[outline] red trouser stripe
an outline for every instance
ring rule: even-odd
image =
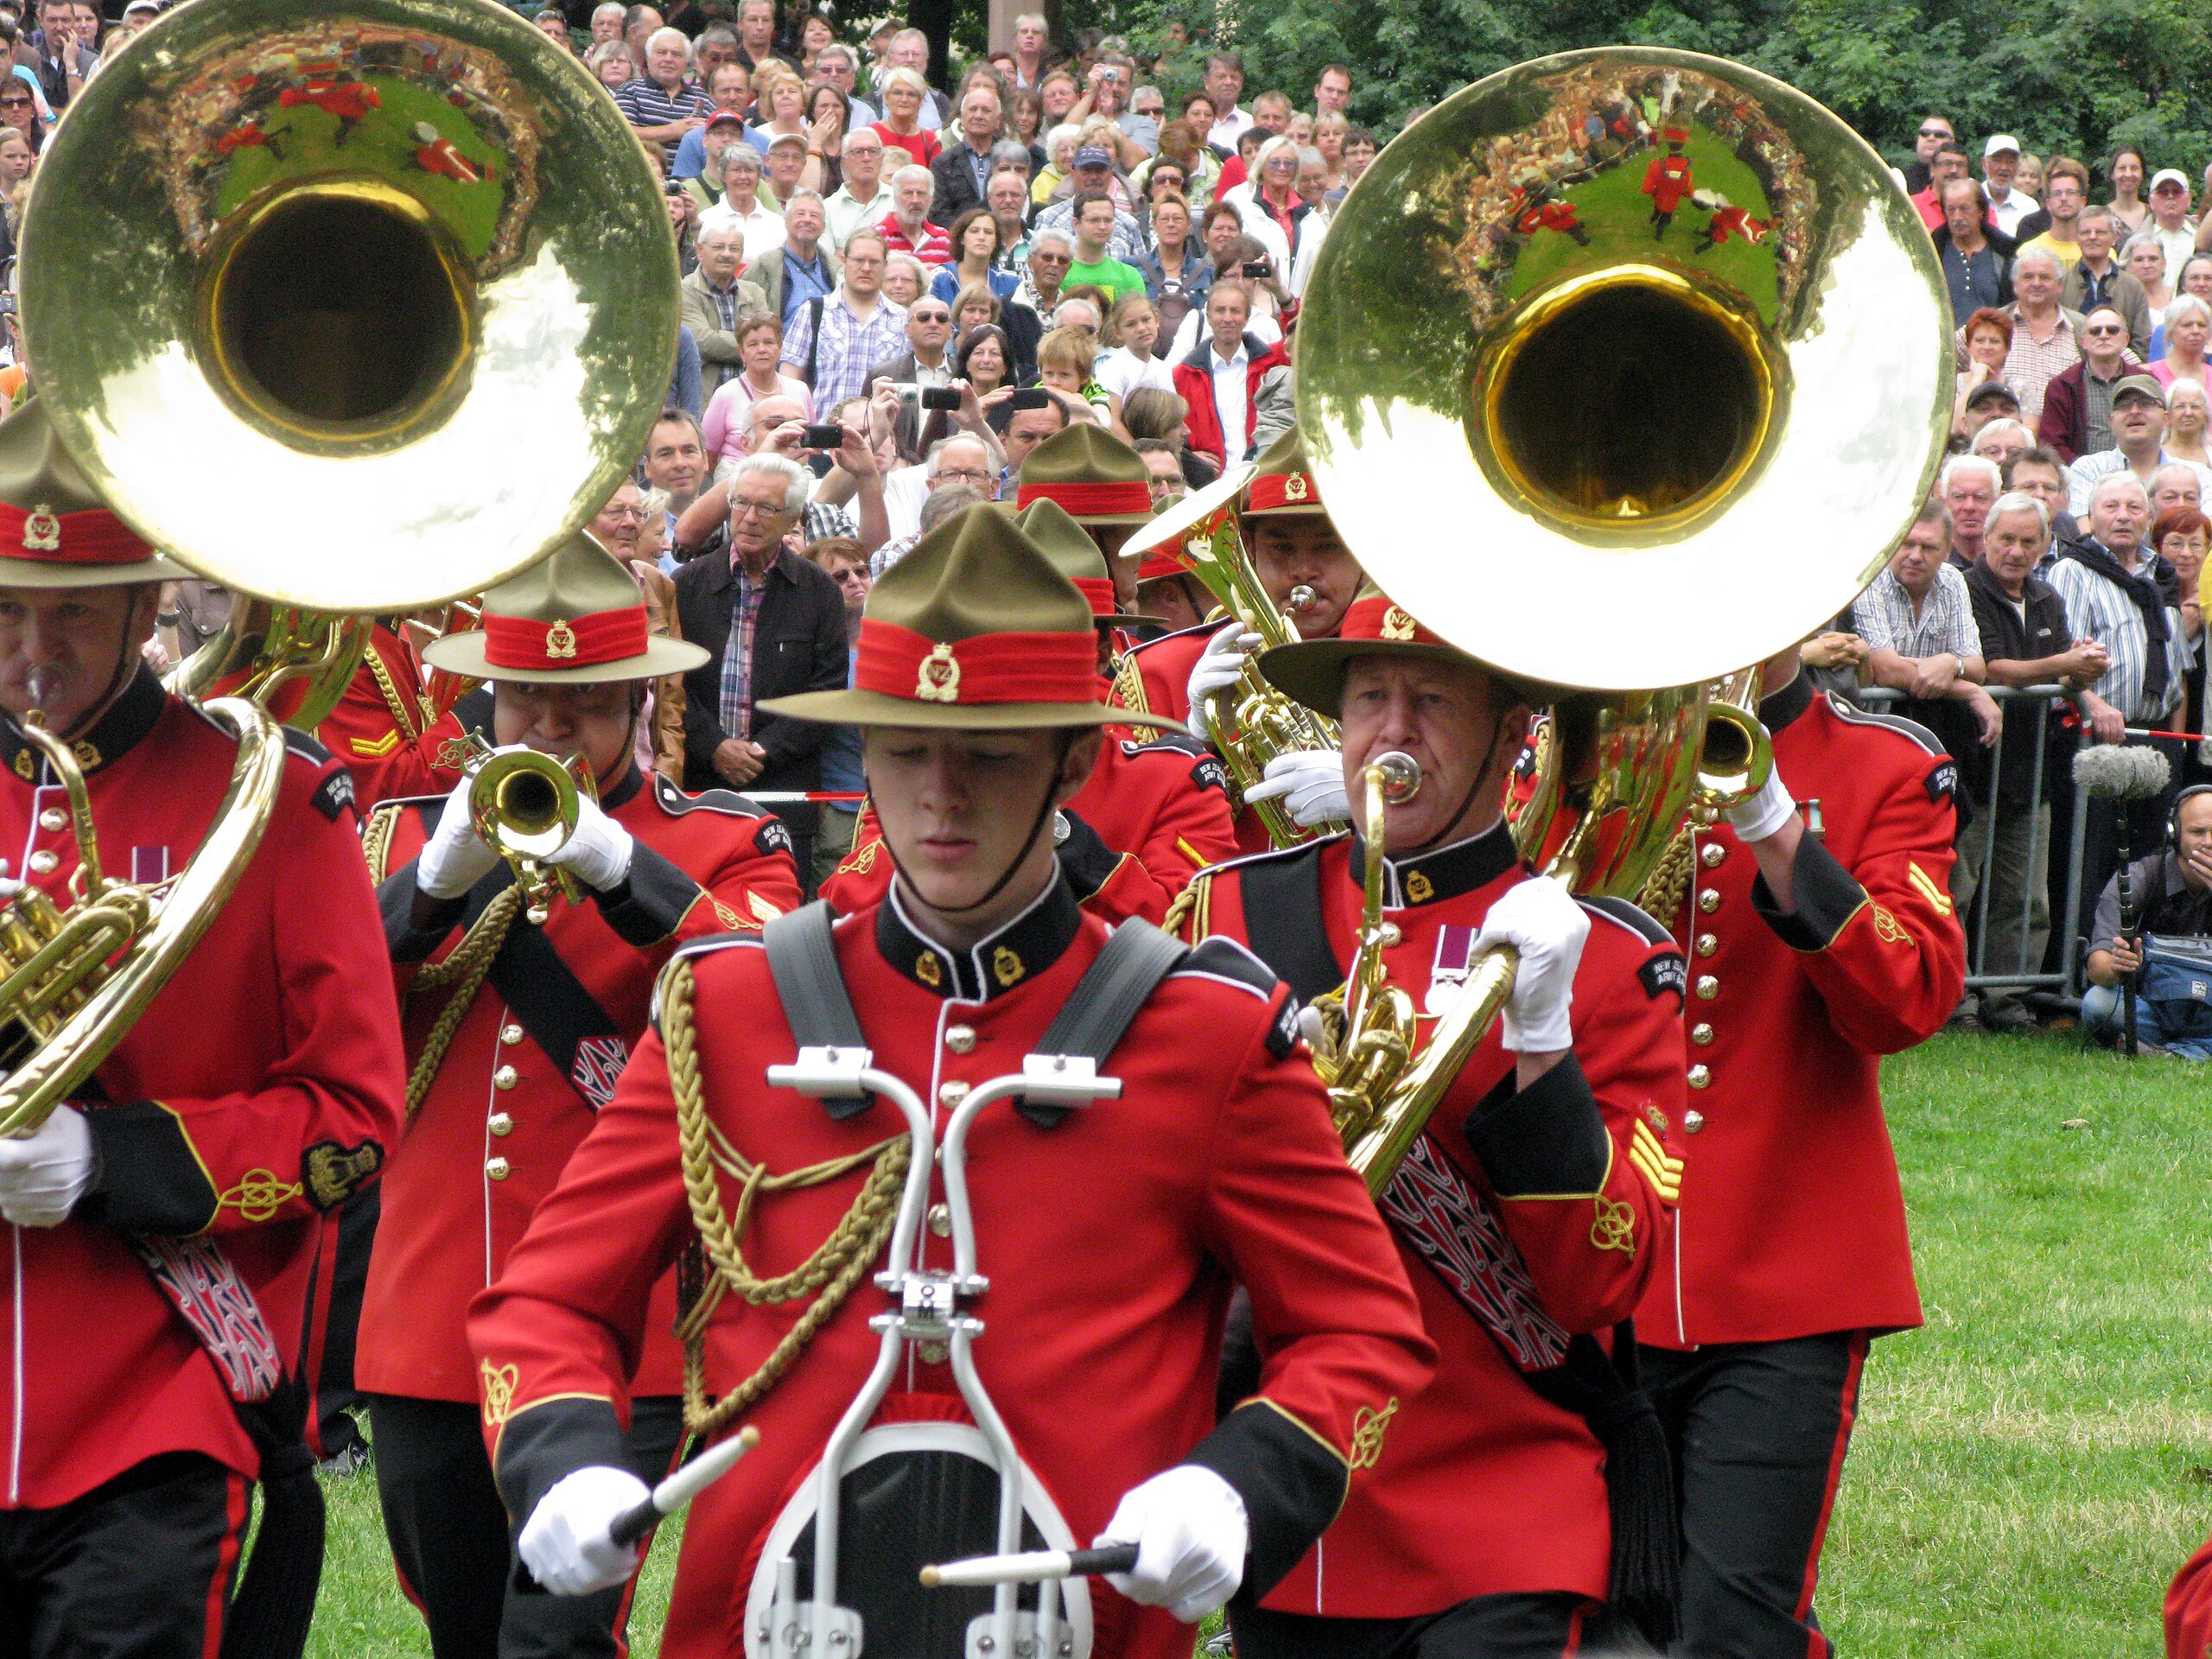
[[[1806,1564],[1795,1618],[1801,1622],[1807,1620],[1813,1605],[1825,1535],[1840,1486],[1840,1478],[1856,1413],[1856,1401],[1869,1342],[1869,1333],[1862,1329],[1852,1335],[1847,1370],[1839,1400],[1839,1421],[1820,1512]],[[1823,1659],[1833,1651],[1832,1645],[1818,1632],[1808,1635],[1807,1659]]]
[[[203,1645],[204,1659],[216,1659],[219,1652],[232,1585],[250,1513],[250,1483],[239,1473],[232,1470],[226,1475],[226,1532],[220,1547],[207,1596]]]

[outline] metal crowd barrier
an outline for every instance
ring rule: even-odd
[[[2024,945],[2032,930],[2033,883],[2024,884],[2018,913],[2008,919],[1992,916],[1990,871],[1998,847],[1993,827],[1982,840],[1984,867],[1976,872],[1974,913],[1967,940],[1968,991],[2003,988],[2047,992],[2069,1000],[2080,998],[2083,955],[2075,919],[2080,915],[2088,796],[2074,790],[2064,849],[2064,910],[2051,910],[2048,929],[2058,937],[2058,954],[2054,971],[1986,973],[1993,929],[2011,929],[2014,938]],[[2076,706],[2073,694],[2059,685],[1985,688],[2011,720],[2011,705],[2030,702],[2037,707],[2037,735],[2033,755],[2056,754],[2056,765],[2070,768],[2072,754],[2091,739],[2085,721],[2078,724],[2069,741],[2053,743],[2050,723]],[[1986,795],[1974,800],[1974,811],[1995,811],[2006,763],[2003,741],[1988,755]],[[1891,688],[1856,688],[1846,693],[1853,701],[1870,707],[1908,702],[1904,694]],[[2032,823],[2040,820],[2051,773],[2039,764],[2031,785],[2027,811]],[[2044,840],[2039,821],[2029,842],[2028,862],[2031,870]],[[1961,799],[1971,795],[1961,778]]]

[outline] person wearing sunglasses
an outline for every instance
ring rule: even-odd
[[[37,95],[23,75],[14,74],[0,84],[0,126],[21,131],[29,141],[35,155],[41,149],[47,126],[39,110]]]
[[[1931,179],[1933,158],[1939,148],[1955,142],[1955,128],[1949,119],[1940,116],[1927,116],[1920,121],[1915,138],[1915,158],[1904,168],[1908,194],[1916,194],[1927,189]]]

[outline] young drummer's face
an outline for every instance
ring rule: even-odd
[[[620,681],[587,684],[537,684],[500,681],[494,683],[494,736],[500,747],[519,743],[562,760],[581,754],[602,790],[618,779],[631,751],[633,688],[632,683]]]
[[[1064,730],[967,731],[872,727],[864,733],[864,760],[868,789],[888,849],[917,897],[931,906],[952,911],[981,901],[1017,859],[1049,794],[1056,806],[1081,787],[1096,760],[1100,738],[1095,731],[1082,732],[1071,741]],[[1041,868],[1052,858],[1053,838],[1048,827],[1030,846],[1028,857]],[[1001,888],[1017,905],[1034,897],[1034,883],[1019,878]]]

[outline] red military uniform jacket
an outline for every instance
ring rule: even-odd
[[[1085,909],[1110,924],[1135,916],[1158,924],[1197,871],[1237,851],[1222,763],[1207,748],[1187,737],[1171,734],[1144,741],[1119,740],[1109,730],[1091,778],[1061,811],[1070,831],[1060,845],[1061,861]],[[879,903],[890,888],[893,868],[871,804],[864,807],[849,853],[820,891],[839,912],[849,914]]]
[[[2212,1541],[2208,1541],[2185,1563],[2170,1586],[2163,1605],[2166,1659],[2205,1659],[2212,1651]]]
[[[1220,620],[1211,620],[1193,627],[1179,630],[1139,644],[1128,655],[1141,676],[1147,711],[1186,723],[1190,715],[1188,689],[1189,677],[1215,634],[1230,624]]]
[[[405,636],[378,623],[374,626],[365,658],[336,707],[317,728],[317,735],[353,772],[362,808],[399,798],[451,791],[462,776],[464,725],[452,712],[437,716],[423,693],[423,671]]]
[[[1692,165],[1687,156],[1673,154],[1657,156],[1649,164],[1642,188],[1642,193],[1652,197],[1656,212],[1671,215],[1692,190]]]
[[[251,1293],[284,1364],[298,1363],[311,1268],[325,1215],[372,1176],[398,1131],[404,1087],[398,1020],[381,986],[384,955],[373,897],[360,859],[349,776],[311,739],[294,734],[273,817],[235,889],[187,961],[130,1030],[84,1093],[103,1174],[68,1221],[51,1229],[0,1227],[0,1332],[14,1386],[0,1389],[0,1509],[57,1507],[160,1452],[197,1451],[251,1478],[259,1465],[215,1363],[133,1248],[134,1234],[193,1250],[200,1235],[212,1239]],[[181,874],[208,830],[233,768],[235,741],[143,671],[79,742],[105,868],[115,876],[149,881]],[[0,790],[0,842],[10,866],[65,906],[78,861],[63,790],[11,726],[0,728],[9,772]],[[227,1312],[201,1300],[212,1324]]]
[[[1841,1330],[1912,1327],[1921,1321],[1899,1180],[1879,1098],[1879,1058],[1919,1043],[1943,1023],[1961,995],[1965,945],[1948,886],[1953,856],[1955,766],[1924,729],[1814,692],[1804,676],[1761,702],[1780,778],[1800,803],[1817,802],[1822,838],[1805,837],[1795,865],[1796,916],[1779,913],[1751,856],[1724,822],[1700,834],[1691,893],[1675,925],[1689,958],[1689,1110],[1683,1118],[1687,1168],[1673,1251],[1637,1317],[1640,1340],[1668,1347],[1785,1338]]]
[[[1573,1055],[1524,1092],[1514,1090],[1515,1063],[1494,1026],[1430,1120],[1430,1136],[1502,1221],[1546,1315],[1567,1334],[1603,1332],[1629,1316],[1662,1256],[1679,1170],[1670,1132],[1681,1109],[1680,956],[1658,925],[1624,902],[1586,901],[1592,925],[1573,987]],[[1608,1593],[1611,1534],[1602,1448],[1582,1417],[1542,1399],[1421,1253],[1402,1235],[1397,1242],[1440,1359],[1434,1384],[1398,1412],[1381,1478],[1355,1486],[1341,1516],[1264,1605],[1285,1611],[1349,1618],[1401,1618],[1437,1611],[1472,1596],[1560,1591],[1603,1599]],[[1190,930],[1245,940],[1304,998],[1340,986],[1352,959],[1363,899],[1360,848],[1343,834],[1209,871],[1198,879]],[[1458,967],[1493,901],[1528,875],[1503,824],[1470,840],[1389,866],[1388,913],[1403,936],[1384,956],[1389,978],[1424,1008],[1438,970]]]
[[[632,865],[622,889],[573,905],[557,898],[542,930],[516,920],[387,1168],[359,1328],[356,1377],[371,1392],[475,1403],[480,1377],[464,1331],[467,1302],[495,1276],[607,1098],[647,1022],[654,979],[678,941],[733,929],[754,929],[800,902],[787,830],[747,799],[723,790],[692,798],[658,777],[647,786],[633,765],[602,804],[637,840]],[[393,820],[380,866],[394,871],[379,889],[392,963],[403,991],[422,963],[450,955],[472,918],[512,880],[503,864],[466,899],[440,905],[419,896],[412,860],[434,829],[445,798],[389,804],[377,817]],[[673,1339],[674,1290],[661,1285],[635,1392],[665,1395],[681,1391],[680,1353]],[[452,993],[440,988],[405,1000],[403,1023],[412,1064]],[[388,833],[372,823],[372,849]]]
[[[1247,953],[1216,942],[1160,983],[1103,1067],[1124,1091],[1042,1128],[1007,1106],[973,1127],[968,1169],[982,1271],[990,1280],[975,1364],[1014,1440],[1079,1539],[1102,1530],[1124,1491],[1185,1459],[1213,1466],[1243,1496],[1252,1529],[1248,1584],[1264,1587],[1300,1556],[1351,1488],[1389,1476],[1388,1421],[1426,1382],[1433,1356],[1401,1268],[1361,1184],[1345,1165],[1318,1084],[1297,1051],[1287,995]],[[614,1461],[621,1379],[635,1361],[652,1286],[691,1234],[662,1039],[652,1033],[498,1282],[474,1304],[469,1332],[486,1374],[497,1471],[512,1514],[525,1516],[552,1482],[582,1464]],[[896,899],[836,925],[836,957],[874,1060],[947,1106],[967,1087],[1019,1070],[1109,936],[1058,881],[1015,920],[969,952],[937,948],[907,925]],[[663,1650],[671,1659],[720,1659],[734,1648],[751,1553],[873,1367],[880,1293],[849,1299],[751,1414],[761,1444],[690,1509]],[[762,950],[742,940],[696,958],[696,1050],[712,1123],[745,1155],[785,1172],[864,1150],[901,1131],[898,1109],[880,1100],[841,1122],[818,1104],[766,1085],[763,1068],[796,1058]],[[821,1244],[850,1206],[865,1173],[762,1199],[745,1241],[748,1260],[762,1275],[787,1272]],[[711,1389],[725,1393],[759,1366],[803,1306],[757,1308],[726,1297],[707,1334]],[[1160,1610],[1135,1607],[1096,1583],[1099,1659],[1188,1659],[1192,1632]],[[1216,1427],[1215,1389],[1224,1318],[1234,1283],[1249,1287],[1264,1364],[1259,1393]],[[917,1359],[899,1386],[958,1406],[948,1367]],[[951,1245],[930,1233],[926,1267],[949,1267]],[[1381,1475],[1351,1474],[1354,1447]]]

